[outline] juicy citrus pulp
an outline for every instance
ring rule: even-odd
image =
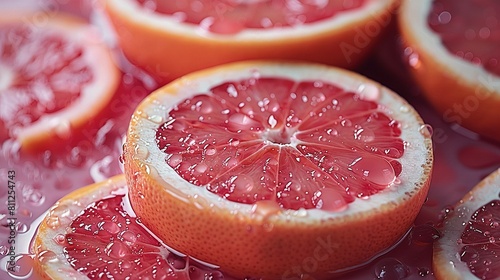
[[[124,176],[116,176],[104,182],[84,187],[60,199],[50,210],[38,229],[34,245],[36,269],[39,274],[48,279],[66,279],[70,277],[77,279],[130,279],[136,277],[143,279],[205,279],[209,277],[215,278],[222,276],[219,272],[196,263],[188,258],[173,254],[145,229],[135,217],[126,210],[127,200],[125,196],[127,188]]]
[[[160,125],[156,136],[159,149],[166,153],[166,161],[179,175],[189,182],[201,186],[229,200],[251,204],[264,200],[274,201],[283,209],[318,208],[333,210],[343,209],[356,198],[367,197],[393,185],[401,170],[401,164],[396,160],[404,154],[404,144],[400,137],[399,123],[386,115],[387,109],[371,100],[365,100],[356,94],[324,81],[312,80],[296,81],[278,77],[253,77],[244,80],[226,81],[181,102],[166,114],[166,122]]]
[[[500,168],[482,181],[467,194],[455,207],[453,212],[445,219],[442,229],[442,237],[435,243],[434,248],[433,266],[439,279],[463,278],[472,279],[498,279],[500,275],[500,250],[499,246],[500,242]]]
[[[37,24],[33,15],[11,15],[0,19],[0,100],[1,107],[0,121],[13,139],[17,139],[27,150],[35,150],[49,145],[55,139],[68,139],[74,130],[82,126],[103,109],[112,97],[117,86],[119,74],[105,45],[99,41],[98,36],[89,25],[73,17],[48,13],[44,24]]]
[[[462,126],[486,138],[496,141],[500,141],[500,132],[497,128],[497,121],[500,117],[500,78],[498,74],[498,40],[495,11],[499,8],[498,1],[444,1],[424,0],[420,1],[404,0],[401,5],[399,18],[399,26],[405,47],[404,52],[410,67],[410,72],[422,90],[426,98],[441,115],[445,122]]]
[[[367,54],[390,21],[399,1],[395,0],[317,1],[227,1],[223,0],[211,1],[192,1],[174,2],[170,1],[104,0],[105,10],[115,29],[120,46],[131,61],[162,80],[170,81],[193,71],[230,62],[252,59],[294,59],[325,63],[351,68],[355,68]]]
[[[327,278],[335,271],[366,262],[394,244],[409,229],[427,194],[432,166],[432,151],[430,139],[421,132],[423,123],[412,107],[394,93],[370,80],[347,71],[322,65],[279,62],[252,61],[226,65],[190,74],[154,92],[140,104],[132,118],[124,148],[124,163],[132,206],[145,225],[173,248],[201,260],[218,265],[225,271],[238,277],[261,277],[273,279],[297,275]],[[316,270],[302,269],[312,260]]]
[[[458,5],[456,1],[450,0],[434,0],[428,19],[430,28],[440,36],[443,44],[451,53],[472,63],[482,65],[486,70],[495,75],[500,76],[500,55],[498,51],[498,46],[500,46],[500,27],[498,23],[500,12],[500,2],[496,1],[463,1]]]
[[[327,19],[341,12],[359,8],[365,4],[366,0],[344,1],[286,1],[282,0],[262,1],[250,1],[246,2],[238,1],[207,1],[204,3],[197,1],[167,2],[154,0],[137,0],[144,8],[158,13],[170,15],[175,17],[180,21],[193,24],[197,24],[211,32],[223,34],[233,34],[248,28],[264,28],[283,27],[310,23]]]

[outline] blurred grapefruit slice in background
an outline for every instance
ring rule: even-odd
[[[187,75],[154,92],[139,105],[132,118],[124,148],[124,164],[132,206],[143,223],[174,249],[204,261],[220,266],[222,270],[238,278],[251,277],[270,279],[311,276],[317,278],[330,278],[335,272],[365,263],[395,244],[410,228],[427,195],[433,162],[432,145],[428,130],[415,110],[398,95],[377,83],[352,72],[317,64],[251,61],[215,67]]]
[[[239,1],[227,0],[205,1],[104,0],[105,10],[116,32],[120,46],[127,57],[134,63],[156,76],[169,81],[196,70],[225,63],[250,59],[293,59],[320,62],[353,69],[369,52],[390,21],[393,13],[399,4],[398,0],[313,1],[304,0],[296,1],[275,0]]]
[[[50,209],[38,228],[33,245],[35,257],[35,272],[44,279],[201,279],[221,279],[221,273],[187,258],[174,254],[165,247],[148,231],[141,225],[139,220],[127,208],[127,187],[124,175],[119,175],[102,182],[78,189],[62,198]]]
[[[491,174],[478,184],[458,202],[453,211],[445,219],[442,226],[442,237],[434,245],[433,268],[438,279],[500,279],[500,273],[500,168]]]
[[[401,11],[399,15],[399,27],[406,47],[404,51],[409,67],[414,78],[421,87],[426,98],[442,116],[446,122],[460,125],[491,140],[500,141],[500,131],[497,126],[500,115],[500,49],[500,27],[498,16],[500,12],[500,1],[464,1],[442,0],[424,0],[420,1],[404,0],[401,5]]]
[[[0,122],[2,140],[9,138],[19,141],[23,150],[30,151],[37,151],[49,148],[59,149],[62,142],[70,137],[104,109],[115,93],[120,78],[120,74],[107,47],[100,39],[99,33],[87,23],[77,18],[59,13],[43,13],[23,14],[4,10],[0,19]]]

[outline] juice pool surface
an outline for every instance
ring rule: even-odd
[[[154,80],[125,61],[121,59],[122,77],[118,96],[112,102],[113,117],[95,124],[95,131],[88,132],[90,136],[64,155],[55,155],[48,153],[32,156],[23,155],[18,152],[15,144],[10,140],[3,141],[0,145],[0,279],[37,279],[31,275],[30,257],[21,258],[20,271],[14,274],[9,274],[6,269],[10,244],[8,242],[11,231],[8,208],[9,201],[8,186],[9,175],[14,174],[13,180],[16,184],[15,215],[16,254],[20,257],[29,254],[28,247],[40,218],[50,206],[67,193],[96,181],[121,173],[119,159],[121,152],[123,139],[131,113],[137,104],[150,92],[159,86]],[[432,243],[440,235],[435,226],[451,207],[470,189],[485,176],[500,166],[500,145],[487,142],[469,133],[442,121],[440,116],[431,109],[422,98],[418,90],[406,74],[400,56],[393,55],[401,50],[395,50],[396,34],[390,32],[374,56],[356,71],[370,77],[393,89],[407,99],[419,112],[427,123],[432,126],[435,156],[434,171],[429,195],[411,231],[397,246],[356,270],[349,271],[339,277],[343,279],[434,279],[431,265]],[[52,9],[82,14],[88,17],[92,1],[28,0],[26,6],[43,12]]]

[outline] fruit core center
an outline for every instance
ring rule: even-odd
[[[288,145],[293,144],[294,140],[295,140],[294,136],[295,130],[291,129],[283,128],[284,129],[274,130],[269,130],[264,133],[263,134],[262,139],[278,145]]]
[[[440,36],[443,44],[449,52],[458,57],[474,64],[481,65],[487,71],[497,76],[500,76],[500,52],[498,52],[498,46],[500,46],[500,1],[488,0],[490,1],[466,1],[444,0],[434,0],[433,5],[427,19],[430,28]]]

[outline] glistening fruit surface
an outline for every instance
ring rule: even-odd
[[[433,159],[430,135],[417,113],[397,94],[366,78],[348,71],[323,65],[302,63],[250,61],[221,66],[190,74],[154,92],[141,103],[132,117],[124,149],[124,163],[132,206],[145,225],[173,248],[201,260],[218,265],[226,272],[237,277],[278,278],[295,276],[296,270],[318,250],[323,250],[320,259],[315,261],[316,270],[307,273],[316,278],[330,278],[335,271],[364,263],[390,247],[407,232],[424,201],[429,185]],[[205,187],[196,186],[200,181],[206,183]],[[338,154],[337,163],[332,154]]]

